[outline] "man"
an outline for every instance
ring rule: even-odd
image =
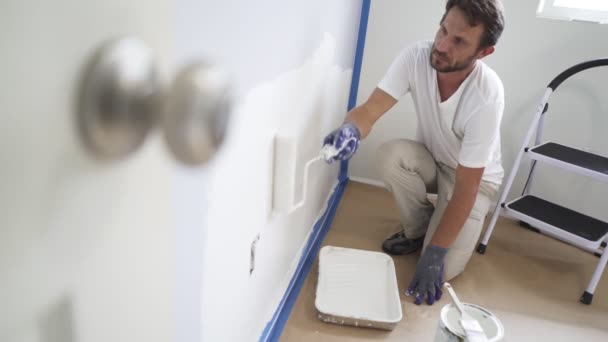
[[[405,140],[388,141],[379,148],[377,160],[381,176],[399,206],[401,223],[398,231],[383,243],[384,252],[395,255],[409,254],[424,248],[405,295],[415,294],[415,304],[421,304],[425,298],[429,305],[440,298],[443,280],[449,280],[462,272],[471,256],[482,229],[484,218],[503,178],[501,162],[499,128],[504,106],[504,93],[502,83],[496,74],[480,60],[492,53],[505,25],[501,0],[448,0],[438,31],[433,42],[420,42],[405,48],[392,64],[384,77],[365,103],[349,112],[344,124],[325,138],[324,145],[331,145],[339,153],[327,161],[348,160],[356,151],[360,140],[368,135],[374,123],[408,92],[412,95],[418,119],[417,141]],[[427,192],[438,193],[435,207],[427,200]]]

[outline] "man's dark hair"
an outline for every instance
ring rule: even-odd
[[[456,6],[463,11],[468,19],[470,26],[475,26],[482,23],[485,29],[480,42],[480,48],[497,45],[496,44],[504,29],[504,21],[503,6],[500,0],[448,0],[446,6],[446,10],[441,20],[442,23],[447,14],[452,7]]]

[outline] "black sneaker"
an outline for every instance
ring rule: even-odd
[[[410,239],[405,236],[404,230],[402,230],[392,235],[383,242],[382,247],[385,252],[392,255],[403,255],[412,253],[417,251],[423,246],[424,236],[414,239]]]

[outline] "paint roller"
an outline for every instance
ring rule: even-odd
[[[327,161],[338,154],[339,151],[330,145],[324,146],[316,157],[306,162],[304,169],[302,185],[302,195],[300,201],[296,200],[296,170],[298,151],[297,145],[293,138],[279,135],[275,135],[273,150],[274,154],[273,163],[273,192],[272,209],[274,214],[289,214],[304,206],[307,198],[309,174],[312,166],[320,161]]]

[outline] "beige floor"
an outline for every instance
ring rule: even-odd
[[[592,305],[588,306],[577,302],[585,288],[598,260],[595,256],[536,233],[523,229],[510,220],[501,218],[490,241],[486,255],[474,254],[465,272],[451,282],[463,301],[474,303],[488,309],[501,319],[506,331],[505,341],[608,341],[608,275],[604,275],[597,289]],[[314,303],[318,271],[317,259],[306,280],[281,337],[281,341],[433,341],[438,321],[440,307],[450,302],[449,296],[445,296],[433,306],[417,306],[412,303],[412,299],[403,295],[414,269],[418,255],[394,257],[404,318],[392,332],[324,323],[318,319]],[[322,244],[376,251],[380,251],[381,241],[393,231],[398,223],[398,215],[391,195],[384,189],[350,181],[347,186],[332,227]]]

